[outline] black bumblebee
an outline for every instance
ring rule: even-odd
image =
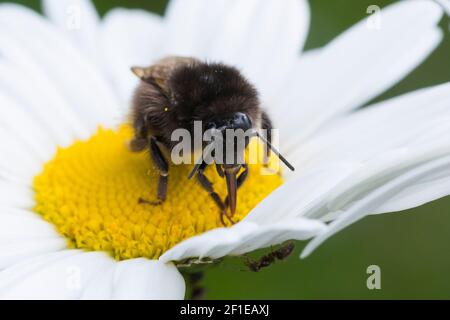
[[[271,145],[271,135],[272,123],[266,112],[261,108],[257,90],[242,75],[236,68],[219,63],[205,63],[194,58],[182,57],[167,57],[147,68],[133,67],[131,71],[142,80],[134,95],[131,117],[135,135],[130,145],[132,151],[141,151],[148,148],[160,175],[158,186],[157,201],[151,202],[140,198],[141,203],[156,205],[161,204],[166,198],[168,182],[169,166],[166,156],[176,144],[170,139],[174,130],[182,128],[192,132],[194,121],[202,121],[202,130],[214,129],[224,133],[229,129],[254,130],[254,135],[262,139],[266,144],[267,156],[272,149],[291,170],[295,170]],[[239,162],[215,164],[218,174],[226,179],[229,196],[223,201],[214,190],[212,184],[205,175],[204,171],[208,164],[202,159],[195,166],[189,177],[197,176],[198,181],[211,196],[220,209],[222,222],[226,216],[233,224],[232,217],[236,209],[237,190],[244,182],[249,173],[247,164]],[[265,136],[258,134],[257,129],[265,129],[267,133]],[[242,154],[245,150],[234,148],[235,154]]]

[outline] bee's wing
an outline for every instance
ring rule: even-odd
[[[159,87],[161,91],[167,95],[169,95],[168,80],[173,71],[177,68],[184,65],[193,65],[200,61],[190,57],[170,56],[157,61],[157,62],[151,66],[147,67],[132,67],[131,69],[133,73],[143,81],[150,83]]]

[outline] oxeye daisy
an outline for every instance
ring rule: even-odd
[[[442,41],[442,32],[437,26],[443,14],[441,7],[432,1],[422,0],[403,1],[382,9],[382,28],[371,29],[364,19],[321,49],[301,54],[308,30],[310,9],[304,0],[278,1],[172,0],[164,17],[138,10],[114,9],[101,20],[88,0],[47,0],[43,2],[45,17],[18,5],[0,4],[0,270],[0,298],[106,299],[182,299],[185,295],[185,283],[177,267],[214,262],[228,255],[236,256],[291,240],[311,240],[303,253],[304,257],[331,235],[368,214],[398,211],[417,206],[449,194],[450,130],[450,83],[423,89],[361,109],[363,105],[396,83],[423,61]],[[213,202],[195,181],[186,180],[190,166],[173,166],[167,200],[161,206],[142,206],[135,200],[155,193],[158,172],[146,153],[131,153],[126,145],[133,135],[126,119],[132,95],[139,81],[129,72],[132,66],[150,64],[167,55],[190,56],[205,60],[220,61],[236,67],[258,88],[261,100],[280,132],[281,149],[297,169],[294,173],[284,172],[280,175],[260,175],[260,164],[251,165],[249,178],[240,191],[235,225],[224,227]],[[227,190],[219,178],[211,176],[221,195]]]

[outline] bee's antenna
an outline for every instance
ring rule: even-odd
[[[272,144],[255,130],[253,133],[254,136],[256,136],[271,149],[272,152],[276,154],[279,159],[292,171],[295,171],[295,169],[280,153]]]

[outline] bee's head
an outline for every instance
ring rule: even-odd
[[[204,130],[212,128],[223,129],[242,129],[245,131],[251,128],[256,122],[260,112],[258,94],[256,90],[243,76],[236,68],[221,64],[211,63],[196,63],[191,65],[181,67],[173,73],[170,80],[171,96],[172,103],[176,111],[178,121],[187,127],[195,121],[202,121]]]

